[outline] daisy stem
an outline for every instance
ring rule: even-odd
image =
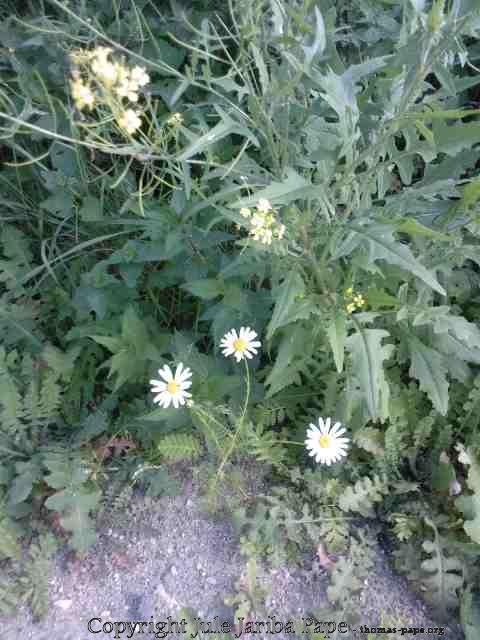
[[[278,444],[291,444],[301,446],[305,446],[305,444],[304,442],[300,442],[284,440],[276,440],[275,443]]]
[[[246,357],[244,357],[244,361],[246,370],[246,392],[244,405],[237,429],[232,440],[231,444],[222,461],[217,472],[216,478],[218,479],[221,475],[224,467],[230,456],[235,446],[236,441],[241,430],[243,426],[246,413],[249,401],[250,393],[250,378],[248,364]]]

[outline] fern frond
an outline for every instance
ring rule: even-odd
[[[166,435],[158,442],[157,447],[161,454],[168,460],[174,462],[187,459],[192,459],[198,457],[201,452],[201,445],[198,439],[193,435],[185,433],[175,433]]]
[[[48,582],[50,570],[50,565],[52,556],[57,546],[54,537],[50,534],[46,534],[39,538],[38,542],[30,547],[28,560],[25,566],[23,574],[19,579],[19,584],[23,587],[24,596],[30,603],[34,618],[38,619],[44,616],[48,610]]]

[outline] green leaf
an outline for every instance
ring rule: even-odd
[[[26,469],[23,472],[16,476],[10,488],[8,496],[10,505],[16,505],[26,500],[30,496],[35,482],[40,479],[41,475],[40,468],[35,465],[28,465]]]
[[[178,162],[183,162],[198,154],[207,150],[213,145],[234,133],[240,135],[249,140],[254,146],[259,147],[259,142],[250,130],[236,122],[217,107],[221,117],[221,121],[206,133],[200,136],[181,153],[177,158]]]
[[[169,461],[174,462],[187,459],[190,460],[199,456],[201,452],[201,445],[198,439],[193,435],[189,433],[172,433],[164,436],[158,441],[157,446],[160,453]]]
[[[458,122],[452,125],[448,125],[444,122],[440,120],[433,120],[433,130],[437,151],[451,156],[455,156],[464,149],[469,149],[475,144],[480,142],[480,123],[472,123],[464,124]]]
[[[58,193],[51,196],[39,204],[40,208],[44,209],[54,215],[61,214],[65,218],[71,215],[73,207],[73,197],[68,191],[61,191]]]
[[[121,339],[117,337],[102,336],[96,335],[89,335],[89,337],[99,344],[106,347],[111,353],[116,353],[120,350],[122,343]]]
[[[265,381],[265,383],[269,388],[266,398],[270,397],[298,379],[298,372],[301,366],[301,361],[292,364],[298,354],[304,353],[306,344],[308,344],[309,333],[302,327],[296,324],[286,328],[279,345],[277,355],[274,366]]]
[[[461,602],[460,616],[464,633],[465,633],[465,640],[477,640],[480,627],[480,595],[477,591],[473,591],[471,584],[469,587],[463,591]]]
[[[284,205],[298,199],[305,198],[319,193],[319,185],[313,185],[291,168],[287,168],[286,173],[286,178],[280,182],[273,182],[267,187],[258,191],[252,196],[240,199],[228,206],[233,209],[239,209],[242,207],[251,207],[256,205],[261,197],[270,201],[274,205]]]
[[[89,196],[84,199],[81,207],[79,211],[79,215],[83,221],[88,222],[99,221],[103,219],[103,213],[101,203],[98,199],[94,197]]]
[[[301,276],[297,271],[291,270],[283,281],[273,292],[276,301],[272,316],[267,328],[267,340],[271,339],[277,329],[290,323],[296,320],[308,318],[316,309],[315,305],[307,299],[303,299],[305,289],[305,285]]]
[[[424,226],[414,218],[408,217],[403,218],[397,227],[397,231],[405,233],[414,236],[421,236],[444,241],[453,242],[454,238],[429,227]]]
[[[188,291],[193,295],[206,300],[210,300],[224,294],[224,286],[222,281],[218,279],[203,279],[201,280],[192,281],[180,286],[184,289]]]
[[[365,399],[368,410],[373,420],[384,419],[388,416],[388,407],[389,389],[383,368],[383,361],[392,356],[395,346],[391,344],[382,345],[382,339],[391,336],[387,331],[378,329],[365,329],[357,326],[357,332],[347,338],[345,344],[352,357],[352,365],[353,374],[357,379]]]
[[[412,338],[408,340],[411,357],[411,366],[409,371],[409,375],[417,379],[420,384],[420,389],[424,391],[428,396],[436,410],[443,415],[446,415],[448,408],[448,392],[449,384],[446,377],[447,372],[447,368],[444,360],[444,356],[437,351],[426,346],[419,339]]]
[[[346,327],[346,318],[344,313],[340,310],[336,312],[334,317],[327,327],[327,333],[332,349],[336,367],[338,372],[341,373],[343,369],[345,343],[347,334]]]
[[[149,341],[147,329],[132,307],[128,307],[125,312],[122,318],[122,340],[126,343],[133,346],[137,355],[142,356],[144,353]]]
[[[440,285],[435,276],[418,261],[406,245],[396,241],[393,234],[396,229],[391,225],[375,224],[360,226],[348,226],[349,232],[347,236],[332,256],[332,260],[349,255],[353,250],[362,245],[366,245],[369,251],[368,262],[372,263],[378,260],[384,260],[391,264],[397,265],[415,275],[437,292],[446,295],[444,288]]]
[[[468,451],[471,461],[467,477],[467,482],[468,488],[474,493],[471,495],[466,495],[462,496],[456,500],[456,506],[463,514],[466,519],[463,526],[466,533],[473,541],[480,545],[480,466],[475,459],[472,453]]]

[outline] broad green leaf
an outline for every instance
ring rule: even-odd
[[[327,333],[332,349],[336,367],[338,372],[341,373],[343,369],[344,355],[345,342],[347,334],[346,327],[346,321],[345,314],[339,309],[327,327]]]
[[[401,222],[397,228],[397,231],[409,234],[410,235],[418,235],[434,239],[452,242],[454,238],[429,227],[424,226],[414,218],[406,217]]]
[[[409,345],[411,356],[411,366],[409,371],[409,375],[417,379],[420,384],[420,389],[424,391],[428,396],[436,410],[443,415],[446,415],[448,408],[448,392],[449,384],[446,376],[447,372],[447,368],[444,360],[444,356],[437,351],[426,346],[419,340],[412,337],[409,341]]]
[[[415,275],[437,292],[446,295],[444,288],[440,285],[435,276],[418,261],[407,246],[395,240],[394,236],[395,226],[380,224],[371,224],[362,226],[348,226],[349,233],[332,256],[332,261],[348,255],[359,246],[367,246],[369,252],[368,261],[384,260],[391,264],[397,265]]]
[[[256,137],[245,127],[239,124],[232,119],[225,113],[220,110],[221,121],[206,133],[198,138],[191,144],[176,158],[179,162],[183,162],[200,153],[202,153],[208,149],[214,144],[235,133],[249,140],[256,147],[260,146]]]
[[[122,320],[122,340],[123,342],[133,346],[138,356],[139,355],[143,355],[147,346],[149,341],[148,332],[144,324],[132,307],[128,307],[124,313]]]
[[[86,222],[91,222],[98,221],[103,219],[103,213],[101,204],[100,200],[94,197],[89,196],[85,198],[79,211],[79,214],[82,220]]]
[[[383,361],[391,357],[395,346],[391,344],[382,345],[382,340],[390,336],[387,331],[378,329],[367,329],[359,327],[357,332],[347,338],[345,344],[352,357],[352,371],[359,384],[365,399],[368,410],[373,420],[388,418],[388,407],[389,389],[383,367]]]
[[[122,343],[121,339],[116,337],[103,336],[97,335],[90,335],[89,337],[99,344],[105,347],[112,353],[118,352],[121,347]]]
[[[113,355],[111,359],[110,370],[108,376],[109,378],[115,373],[119,374],[118,375],[114,388],[115,392],[126,382],[130,379],[135,379],[139,374],[139,363],[135,352],[128,348],[122,348],[120,351]]]
[[[274,205],[284,205],[298,199],[305,198],[313,196],[319,192],[319,185],[313,185],[291,168],[287,168],[286,177],[282,182],[273,182],[267,187],[255,192],[255,195],[237,200],[228,206],[233,209],[239,209],[242,207],[251,207],[258,203],[259,198],[263,198],[268,200]]]
[[[277,355],[274,366],[264,383],[269,387],[267,397],[270,397],[295,381],[298,377],[298,372],[301,362],[298,358],[298,354],[302,354],[305,350],[305,346],[308,342],[309,334],[305,329],[298,325],[293,325],[286,328],[279,345]],[[292,363],[297,356],[297,363]]]
[[[448,125],[440,120],[433,120],[433,130],[437,151],[451,156],[455,156],[464,149],[468,149],[480,141],[480,124],[475,122],[466,124],[460,123],[456,123],[452,125]]]
[[[300,275],[297,271],[293,270],[288,273],[282,284],[275,289],[273,294],[276,300],[275,305],[271,319],[267,327],[267,340],[271,339],[277,329],[290,323],[296,320],[309,318],[310,314],[315,312],[316,307],[309,299],[303,299],[305,289],[305,285]]]
[[[184,289],[188,291],[195,296],[206,300],[210,300],[216,298],[224,293],[224,286],[222,281],[218,279],[203,279],[201,280],[192,281],[180,286]]]

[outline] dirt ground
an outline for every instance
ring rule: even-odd
[[[241,556],[236,535],[228,522],[212,518],[201,509],[198,488],[189,480],[184,480],[181,495],[152,499],[139,495],[134,498],[121,524],[112,525],[107,519],[99,522],[98,541],[82,561],[74,560],[65,548],[56,553],[49,582],[50,607],[47,615],[41,622],[33,622],[28,608],[21,608],[15,618],[0,619],[0,639],[5,640],[85,640],[93,638],[131,637],[141,629],[126,625],[122,634],[114,632],[122,627],[107,627],[101,632],[103,623],[145,621],[141,631],[151,637],[147,623],[167,620],[167,615],[180,622],[179,607],[192,607],[205,621],[233,622],[234,610],[224,603],[224,596],[236,594],[234,584],[245,571],[245,559]],[[326,634],[326,638],[369,637],[360,633],[360,625],[380,625],[382,620],[404,627],[441,627],[432,621],[423,603],[410,592],[404,580],[392,572],[384,552],[379,548],[374,569],[356,599],[362,620],[356,627],[357,634]],[[264,602],[265,610],[279,621],[298,620],[326,604],[327,573],[318,572],[306,573],[305,568],[290,566],[275,570],[259,566],[257,575],[259,582],[268,592]],[[443,637],[453,640],[460,640],[463,636],[460,630],[456,626],[445,630]],[[415,635],[405,634],[372,637],[433,638],[437,635]],[[183,637],[189,639],[196,630],[189,624]],[[278,638],[291,638],[293,634],[277,634]],[[298,626],[296,635],[302,634]]]

